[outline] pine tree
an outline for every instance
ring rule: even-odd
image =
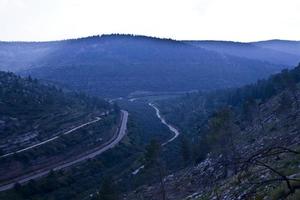
[[[146,146],[146,151],[144,155],[144,164],[147,169],[155,169],[158,171],[159,175],[159,179],[161,188],[162,200],[166,200],[166,194],[164,180],[164,171],[161,159],[160,160],[161,149],[161,145],[155,140],[151,140],[150,144]]]
[[[183,137],[181,140],[181,147],[180,145],[181,149],[182,159],[183,159],[185,166],[188,162],[189,160],[190,162],[191,156],[190,144],[189,141],[188,142],[187,138]]]
[[[96,199],[99,200],[117,200],[118,198],[118,196],[115,184],[114,184],[112,179],[107,177],[107,178],[104,179],[100,189],[99,194],[98,194]]]

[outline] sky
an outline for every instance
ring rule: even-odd
[[[45,41],[66,39],[105,34],[116,33],[120,33],[153,36],[164,38],[170,38],[180,40],[213,40],[254,41],[272,39],[279,39],[300,40],[300,0],[0,0],[0,40],[5,41]]]

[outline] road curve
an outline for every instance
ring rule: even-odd
[[[148,105],[154,108],[156,112],[156,116],[161,120],[161,124],[162,123],[168,127],[170,131],[174,133],[174,136],[165,142],[160,145],[164,146],[176,139],[179,135],[180,133],[176,128],[166,122],[164,118],[160,115],[160,111],[159,110],[154,104],[150,103]],[[139,171],[145,167],[143,164],[142,166],[141,166],[132,172],[132,175],[135,175],[139,173]]]
[[[159,110],[154,104],[150,103],[148,105],[154,108],[156,112],[157,117],[161,120],[162,123],[168,127],[170,131],[174,133],[174,136],[162,144],[162,146],[163,146],[171,142],[177,138],[179,136],[180,132],[174,127],[166,122],[164,118],[160,115],[160,111]]]
[[[118,133],[107,142],[99,147],[92,150],[79,157],[74,160],[70,160],[60,164],[59,166],[54,167],[46,169],[42,169],[36,172],[25,175],[15,179],[9,183],[0,186],[0,191],[4,191],[13,188],[16,182],[17,183],[24,184],[31,180],[39,178],[46,175],[51,171],[56,171],[69,167],[78,163],[95,157],[116,146],[122,139],[126,134],[128,117],[128,112],[124,110],[121,110],[122,117],[121,122],[121,124],[116,133]]]

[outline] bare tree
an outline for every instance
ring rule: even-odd
[[[258,188],[275,183],[279,183],[281,182],[286,184],[288,191],[284,196],[285,199],[290,195],[295,193],[296,190],[300,189],[300,185],[293,186],[290,182],[299,182],[300,184],[300,179],[297,179],[291,176],[289,176],[282,172],[274,166],[274,160],[280,156],[284,154],[300,154],[300,152],[287,147],[281,146],[274,146],[270,147],[264,148],[240,160],[238,164],[240,165],[239,174],[238,178],[240,182],[244,181],[241,179],[247,179],[252,175],[259,174],[259,171],[265,170],[270,172],[274,175],[268,179],[254,181],[248,180],[248,182],[251,186],[252,189],[247,193],[246,192],[245,196],[250,196],[254,194]],[[257,169],[254,172],[253,169]]]

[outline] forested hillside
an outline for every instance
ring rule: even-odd
[[[278,200],[282,199],[293,200],[299,199],[300,195],[299,175],[300,171],[299,166],[300,144],[299,125],[300,119],[299,108],[300,91],[299,87],[300,79],[300,65],[294,69],[283,71],[279,74],[272,76],[268,79],[242,88],[207,94],[196,94],[172,101],[170,108],[165,114],[167,120],[178,123],[184,135],[191,133],[185,139],[189,145],[184,147],[184,152],[190,152],[189,166],[166,177],[164,181],[150,186],[143,186],[128,195],[126,199],[142,199],[162,198],[163,194],[168,199],[175,200],[179,199],[194,200],[220,199],[224,200],[241,199],[255,199]],[[180,120],[175,116],[183,116],[181,111],[187,112],[185,122],[189,121],[189,126],[195,126],[193,130]],[[193,121],[188,120],[197,113],[206,112],[203,108],[207,108],[208,113]],[[159,103],[162,108],[168,104]],[[209,100],[208,102],[202,100]]]
[[[30,77],[26,78],[22,78],[11,73],[4,72],[0,72],[0,143],[2,153],[6,152],[19,147],[28,145],[37,141],[45,139],[50,137],[65,129],[87,121],[92,120],[111,109],[111,106],[103,100],[96,98],[92,98],[85,95],[72,92],[65,92],[55,86],[42,84],[37,80]]]
[[[53,42],[31,43],[0,43],[0,68],[6,70],[17,71],[24,75],[31,75],[34,77],[58,82],[77,90],[83,91],[93,95],[107,96],[112,97],[125,96],[133,92],[140,91],[152,91],[156,92],[175,91],[205,90],[238,86],[255,81],[260,78],[264,78],[273,73],[280,71],[285,65],[268,63],[257,60],[229,55],[222,55],[216,52],[206,50],[184,42],[167,39],[161,39],[142,36],[122,35],[103,35],[79,39]]]
[[[196,124],[200,124],[217,110],[225,106],[230,106],[236,109],[240,112],[247,112],[248,106],[254,104],[260,104],[275,95],[286,89],[293,91],[297,90],[297,85],[300,81],[300,66],[290,70],[286,69],[279,73],[271,76],[267,79],[260,80],[253,84],[250,84],[243,87],[224,90],[218,90],[207,92],[191,93],[187,94],[180,98],[166,101],[161,101],[160,104],[164,115],[168,116],[171,121],[179,126],[189,132],[194,132],[197,128]]]
[[[117,136],[121,120],[120,111],[118,107],[99,98],[93,97],[67,90],[58,88],[54,85],[48,84],[43,84],[39,81],[30,77],[24,78],[9,72],[0,72],[0,164],[0,183],[1,191],[7,185],[13,184],[26,179],[26,177],[33,177],[37,174],[43,172],[42,176],[46,175],[53,169],[60,167],[64,168],[86,160],[85,157],[100,150],[114,141]],[[46,187],[53,187],[48,182]],[[48,189],[42,188],[40,189],[45,192]],[[9,197],[2,197],[8,200]]]

